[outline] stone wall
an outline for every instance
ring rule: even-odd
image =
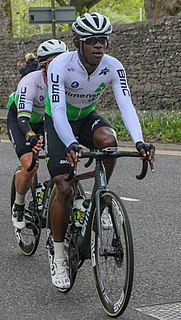
[[[181,102],[180,93],[181,87],[181,16],[169,17],[160,20],[150,21],[143,23],[136,23],[119,25],[115,25],[110,44],[106,53],[113,55],[121,61],[126,69],[128,81],[132,94],[132,98],[135,105],[140,110],[150,109],[181,108]],[[19,71],[16,66],[17,61],[24,58],[24,54],[28,52],[32,52],[36,53],[36,49],[41,42],[52,37],[48,35],[44,36],[38,35],[28,38],[16,38],[4,40],[0,40],[0,105],[5,106],[9,94],[14,91],[20,78]],[[100,107],[104,109],[116,108],[116,104],[110,86],[101,98]],[[65,33],[59,37],[68,44],[70,49],[74,49],[72,42],[72,37],[71,33]]]

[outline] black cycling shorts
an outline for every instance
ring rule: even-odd
[[[19,158],[24,154],[30,152],[31,152],[32,148],[30,146],[26,141],[25,137],[21,132],[18,125],[17,118],[17,108],[14,102],[13,103],[9,110],[7,118],[7,123],[8,135],[11,142],[13,146],[18,157]],[[42,122],[40,122],[36,124],[30,124],[31,127],[33,131],[37,134],[42,134],[44,137],[44,123]]]
[[[69,173],[70,165],[66,160],[65,154],[66,146],[62,143],[57,134],[54,127],[53,122],[51,117],[45,114],[45,151],[47,160],[47,164],[49,172],[52,178],[58,175],[65,174]],[[73,131],[75,137],[78,142],[82,145],[90,149],[94,148],[93,141],[93,134],[95,130],[101,127],[106,126],[112,128],[112,126],[107,119],[100,115],[96,111],[92,111],[89,115],[82,119],[74,121],[69,122]]]

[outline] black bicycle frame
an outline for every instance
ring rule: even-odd
[[[78,181],[90,179],[90,178],[94,178],[94,184],[90,200],[90,204],[85,217],[84,223],[81,230],[80,249],[81,257],[84,259],[89,259],[90,257],[90,250],[91,234],[90,232],[92,223],[93,215],[96,207],[96,215],[97,233],[99,234],[100,238],[100,255],[103,255],[102,239],[101,224],[100,214],[101,210],[100,203],[100,199],[101,193],[107,191],[107,184],[106,177],[105,168],[101,159],[97,159],[99,160],[96,160],[96,165],[94,170],[80,174],[77,174],[75,177],[76,182]]]
[[[54,183],[52,179],[51,179],[47,181],[47,185],[45,187],[45,191],[44,195],[43,200],[42,208],[39,214],[39,217],[41,221],[42,227],[43,228],[47,227],[46,226],[47,211],[49,202],[49,200],[51,193]]]

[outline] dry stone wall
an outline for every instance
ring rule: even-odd
[[[156,109],[154,110],[177,108],[181,108],[181,96],[180,98],[181,85],[181,17],[177,16],[153,21],[149,21],[142,23],[136,23],[119,25],[115,25],[107,53],[116,57],[122,62],[126,70],[129,85],[132,95],[133,102],[137,109],[141,110]],[[0,40],[0,106],[5,107],[9,94],[16,89],[17,84],[20,79],[19,71],[16,66],[17,61],[24,58],[25,53],[30,52],[36,53],[36,49],[41,42],[52,37],[49,35],[38,35],[27,38],[16,38],[4,40]],[[116,104],[110,86],[103,95],[99,104],[100,109],[116,109]],[[70,51],[74,49],[71,33],[67,32],[57,36],[68,44]]]

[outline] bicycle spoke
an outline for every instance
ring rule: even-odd
[[[125,209],[121,201],[111,192],[105,192],[101,198],[101,215],[106,209],[109,214],[112,222],[112,226],[109,230],[105,230],[102,226],[102,237],[103,255],[100,254],[100,241],[97,232],[97,228],[95,222],[92,234],[92,259],[95,282],[96,287],[99,298],[107,314],[111,316],[116,317],[123,313],[128,303],[130,297],[133,278],[133,250],[130,226],[127,217]]]

